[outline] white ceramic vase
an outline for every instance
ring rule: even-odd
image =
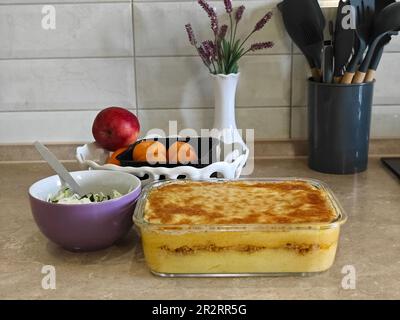
[[[238,144],[245,145],[236,125],[235,108],[235,101],[237,85],[240,77],[240,73],[234,74],[233,73],[228,75],[221,74],[211,75],[214,83],[214,97],[215,101],[214,110],[214,123],[213,128],[217,131],[220,138],[227,144]]]

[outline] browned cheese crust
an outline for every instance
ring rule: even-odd
[[[258,182],[233,181],[231,182],[178,182],[170,183],[152,190],[147,199],[144,216],[145,221],[154,224],[193,225],[205,225],[210,224],[214,225],[229,224],[290,224],[313,223],[330,223],[336,218],[336,213],[326,192],[304,181]]]

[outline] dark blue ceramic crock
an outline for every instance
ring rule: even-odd
[[[366,171],[368,164],[369,139],[370,135],[371,112],[373,97],[374,82],[348,85],[320,83],[308,80],[308,123],[309,145],[309,167],[314,170],[325,173],[336,174],[351,174]]]

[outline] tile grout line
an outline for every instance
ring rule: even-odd
[[[0,57],[0,61],[8,61],[31,60],[68,60],[91,59],[124,59],[131,58],[150,59],[157,58],[155,59],[174,58],[193,58],[198,56],[194,54],[177,54],[175,55],[125,55],[93,56],[60,56],[38,57],[20,57],[8,58]],[[296,56],[300,56],[303,54],[292,53],[294,54],[288,53],[279,53],[257,54],[251,54],[246,57],[254,57],[285,56],[289,56],[293,57]],[[400,51],[388,51],[390,52],[385,51],[384,55],[391,54],[400,54]]]
[[[0,61],[20,61],[27,60],[25,61],[36,60],[44,60],[48,61],[55,60],[78,60],[83,59],[81,60],[88,59],[94,60],[97,59],[99,60],[104,59],[126,59],[134,57],[132,56],[134,55],[118,56],[114,56],[110,55],[112,56],[86,56],[66,57],[38,57],[10,58],[0,58]]]
[[[54,2],[54,0],[49,0],[48,2],[40,0],[37,0],[39,1],[28,3],[24,2],[8,3],[1,3],[0,6],[5,6],[10,5],[8,6],[16,5],[20,6],[25,5],[40,5],[67,4],[92,4],[101,3],[99,4],[106,3],[112,4],[117,3],[128,3],[132,1],[130,0],[110,0],[106,1],[88,0],[80,2],[75,2],[70,0],[66,0],[62,2]],[[133,2],[138,3],[166,3],[170,2],[172,3],[189,2],[194,0],[133,0]],[[259,2],[265,2],[265,0],[252,0],[250,1]],[[212,0],[210,1],[214,2],[217,0]]]
[[[5,6],[30,6],[51,5],[55,5],[53,6],[62,5],[78,5],[85,4],[83,5],[89,4],[93,5],[100,4],[115,4],[128,3],[132,0],[126,0],[106,1],[98,1],[94,0],[90,1],[75,2],[66,0],[67,1],[61,2],[55,2],[51,0],[47,2],[41,1],[27,3],[22,2],[12,3],[0,3],[0,7]]]
[[[81,59],[118,59],[131,58],[133,57],[138,58],[151,59],[156,58],[154,59],[173,58],[193,58],[198,56],[194,54],[177,54],[175,55],[120,55],[98,56],[61,56],[27,57],[16,57],[10,58],[0,57],[0,61],[8,61],[31,60],[66,60],[70,59],[71,60],[76,59],[74,60]],[[279,56],[285,56],[292,55],[289,53],[273,53],[271,54],[251,54],[246,57],[258,57]]]
[[[96,112],[102,110],[98,108],[88,109],[84,109],[79,109],[39,109],[31,110],[33,109],[13,110],[0,110],[0,114],[11,113],[9,114],[20,113],[46,113],[51,112],[55,113],[60,112]],[[152,111],[159,110],[157,111],[170,110],[188,110],[186,111],[195,110],[212,110],[213,108],[208,106],[202,107],[168,107],[152,107],[140,108],[138,105],[138,108],[128,108],[131,109],[137,109],[140,111]],[[281,109],[279,108],[287,109],[304,109],[308,107],[304,106],[300,106],[292,105],[294,106],[286,105],[280,106],[236,106],[237,109]],[[385,107],[392,107],[397,109],[400,108],[400,104],[390,104],[386,105],[382,104],[376,104],[378,105],[373,105],[373,109],[378,110]]]
[[[102,110],[98,108],[94,108],[92,109],[56,109],[58,110],[50,109],[36,109],[34,110],[30,109],[16,110],[0,110],[0,114],[9,113],[13,114],[14,113],[30,113],[51,112],[55,113],[60,112],[94,112]],[[202,107],[178,107],[180,106],[172,107],[165,106],[165,107],[159,106],[161,107],[153,107],[137,108],[140,111],[153,110],[151,111],[159,110],[157,111],[170,110],[202,110],[213,109],[213,107],[206,106]],[[284,109],[288,109],[291,107],[288,105],[284,105],[282,106],[236,106],[237,109],[279,109],[283,108]],[[128,108],[131,109],[136,109],[136,108]],[[302,107],[296,107],[299,108],[304,108]]]
[[[171,54],[151,55],[137,55],[138,58],[183,58],[198,57],[198,55],[194,54],[181,54],[177,53],[179,54]],[[257,57],[276,56],[284,56],[291,55],[290,52],[285,52],[287,53],[281,52],[282,53],[277,52],[279,53],[273,53],[253,54],[246,54],[246,57]]]
[[[292,139],[292,134],[293,134],[292,130],[293,114],[293,86],[294,66],[294,58],[293,54],[294,48],[293,41],[291,41],[291,62],[290,81],[290,86],[289,84],[290,90],[290,97],[289,101],[290,101],[289,121],[289,138]]]
[[[172,2],[170,3],[190,2],[190,0],[167,0],[169,1],[163,0],[114,0],[116,1],[110,0],[106,1],[88,0],[80,2],[76,2],[68,0],[61,2],[55,2],[52,0],[48,1],[40,1],[28,3],[22,2],[10,3],[12,2],[6,3],[0,3],[0,6],[12,6],[35,5],[44,5],[73,4],[105,4],[124,3],[128,3],[132,1],[136,3],[165,3]],[[251,1],[263,3],[266,0],[251,0]],[[217,0],[213,0],[211,1],[215,1]]]
[[[136,115],[140,123],[139,115],[138,94],[137,76],[136,61],[136,44],[135,40],[136,40],[135,34],[134,17],[134,2],[135,1],[131,0],[131,15],[132,33],[131,38],[132,36],[133,56],[133,61],[132,59],[133,65],[134,85],[135,95],[135,99]]]

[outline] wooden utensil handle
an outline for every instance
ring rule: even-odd
[[[352,83],[356,84],[360,84],[364,82],[366,75],[366,73],[365,72],[357,71],[357,72],[354,77]]]
[[[366,82],[370,82],[374,81],[375,77],[376,70],[370,69],[367,72],[367,73],[364,81]]]
[[[320,82],[321,80],[321,74],[320,70],[316,68],[312,68],[311,70],[313,79],[315,82]]]
[[[341,76],[338,76],[334,77],[334,83],[338,84],[341,83],[342,79],[342,77]]]
[[[354,76],[355,73],[347,72],[346,72],[343,77],[341,81],[342,84],[351,84],[353,80]]]

